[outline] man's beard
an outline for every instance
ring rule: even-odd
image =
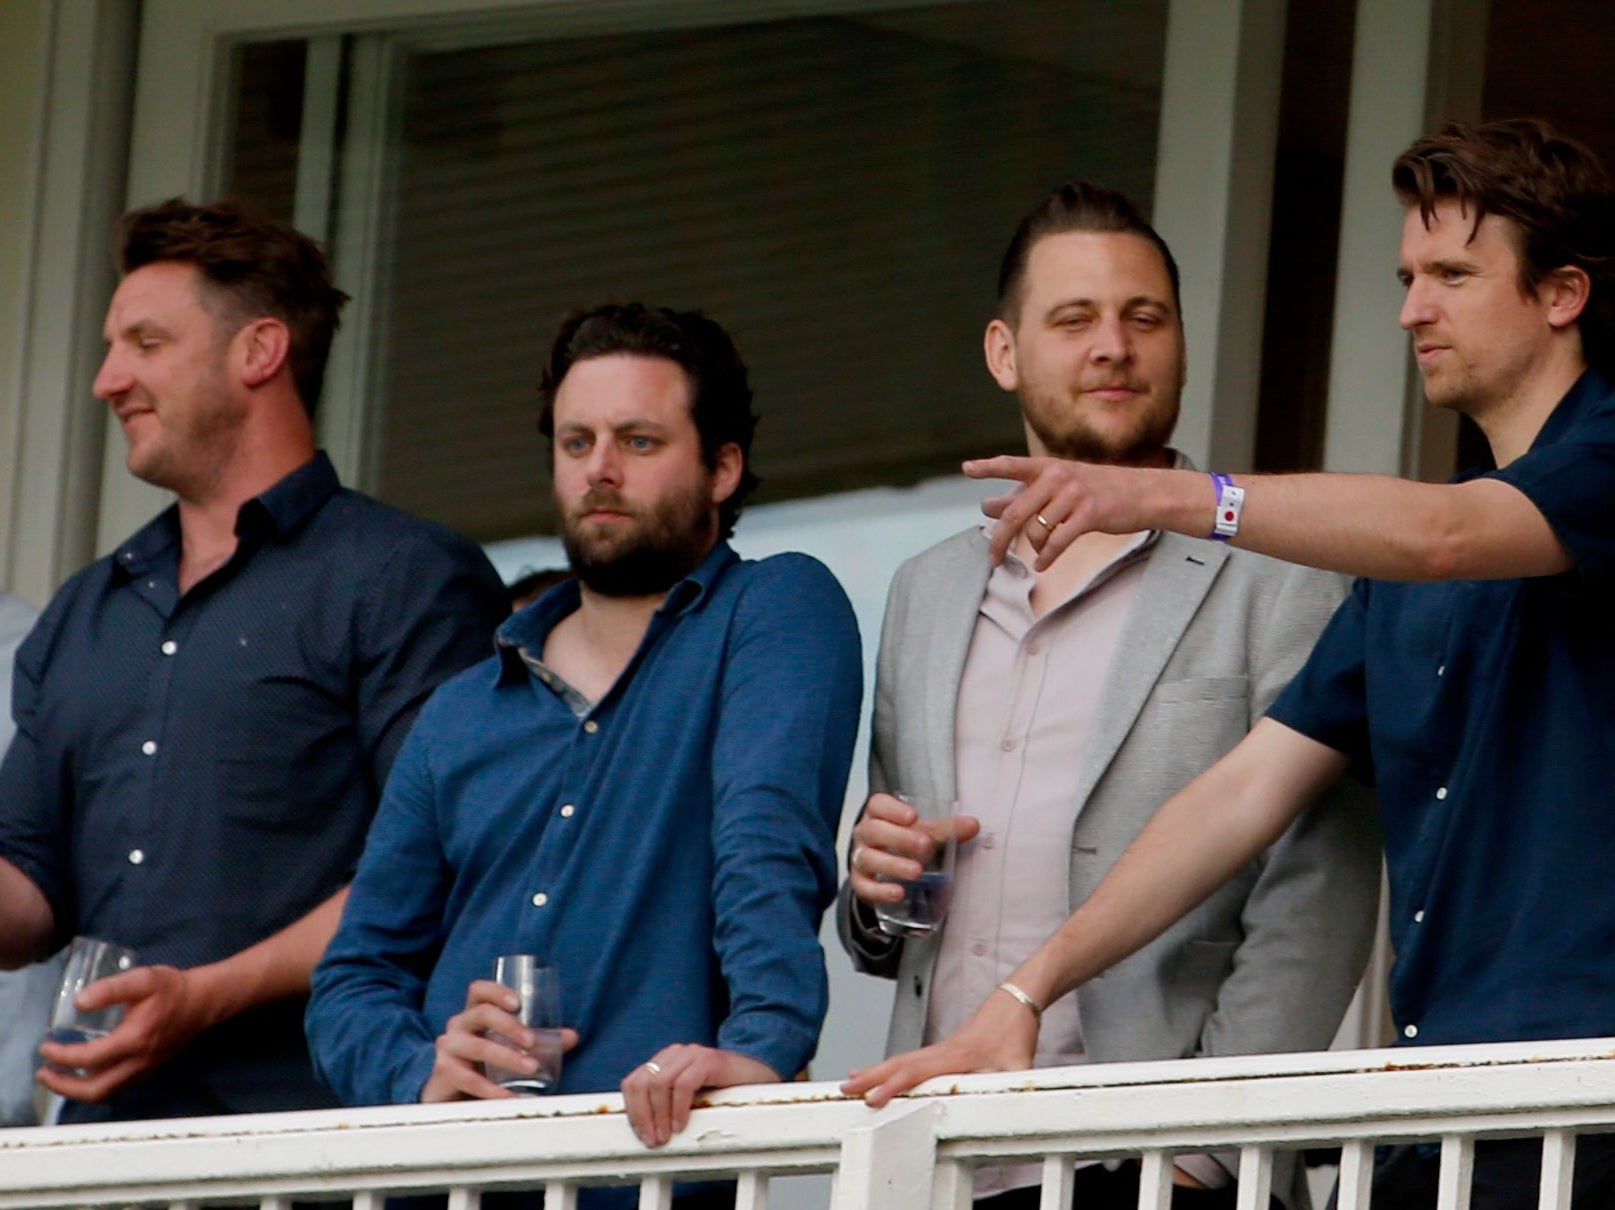
[[[1177,407],[1158,408],[1137,418],[1136,423],[1118,437],[1113,429],[1101,430],[1078,418],[1061,417],[1067,422],[1057,429],[1049,423],[1049,415],[1056,409],[1031,406],[1023,399],[1022,409],[1026,422],[1050,456],[1071,460],[1129,466],[1159,466],[1169,462],[1167,450],[1177,418]]]
[[[645,509],[633,509],[612,491],[589,491],[573,512],[563,512],[563,544],[571,569],[583,586],[605,597],[632,598],[663,595],[701,563],[714,544],[717,522],[710,505],[710,482],[703,480],[687,493],[666,497]],[[580,521],[582,514],[600,508],[624,511],[634,519],[631,528],[615,522],[610,529]]]

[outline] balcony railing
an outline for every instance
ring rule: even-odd
[[[1442,1144],[1440,1210],[1464,1210],[1474,1143],[1479,1138],[1531,1135],[1544,1139],[1541,1210],[1567,1210],[1576,1133],[1615,1130],[1615,1039],[1494,1046],[1410,1049],[1080,1067],[936,1080],[876,1113],[824,1083],[738,1089],[716,1094],[668,1148],[648,1152],[633,1138],[615,1095],[0,1131],[0,1207],[166,1206],[179,1210],[226,1201],[284,1210],[295,1200],[350,1200],[357,1210],[379,1210],[388,1193],[447,1190],[449,1210],[473,1210],[487,1189],[545,1189],[547,1210],[573,1210],[580,1186],[637,1183],[641,1210],[667,1210],[675,1179],[736,1178],[739,1210],[765,1210],[771,1177],[830,1172],[832,1210],[966,1210],[975,1166],[1012,1159],[1042,1161],[1044,1210],[1067,1207],[1073,1159],[1142,1156],[1144,1177],[1139,1210],[1167,1210],[1173,1154],[1231,1148],[1240,1151],[1239,1210],[1266,1207],[1275,1149],[1340,1146],[1340,1210],[1367,1210],[1374,1143],[1431,1139]]]

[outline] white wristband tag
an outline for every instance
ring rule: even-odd
[[[1213,532],[1208,536],[1213,540],[1226,541],[1236,536],[1239,530],[1245,495],[1245,490],[1235,485],[1227,475],[1212,472],[1210,476],[1217,491],[1216,513]]]

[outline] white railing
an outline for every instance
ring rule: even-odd
[[[1366,1210],[1373,1144],[1386,1141],[1439,1140],[1443,1146],[1440,1210],[1462,1210],[1468,1203],[1469,1166],[1476,1138],[1533,1135],[1545,1138],[1541,1210],[1567,1210],[1576,1132],[1615,1129],[1615,1039],[1478,1047],[1430,1048],[1095,1066],[937,1080],[877,1113],[841,1097],[832,1083],[760,1087],[716,1093],[672,1145],[651,1153],[636,1143],[613,1095],[0,1131],[0,1207],[167,1206],[177,1210],[226,1201],[284,1210],[297,1198],[351,1199],[356,1210],[379,1210],[386,1195],[407,1190],[448,1190],[450,1210],[474,1210],[485,1189],[544,1188],[548,1210],[572,1210],[581,1185],[639,1183],[641,1210],[667,1210],[675,1179],[739,1178],[738,1210],[766,1209],[771,1176],[831,1172],[833,1210],[966,1210],[975,1166],[1014,1158],[1044,1162],[1044,1210],[1065,1209],[1073,1158],[1143,1156],[1142,1210],[1166,1210],[1173,1153],[1230,1148],[1240,1150],[1240,1210],[1266,1208],[1274,1149],[1342,1145],[1340,1210]]]

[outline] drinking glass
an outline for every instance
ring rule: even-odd
[[[932,936],[943,922],[952,899],[957,845],[953,825],[956,803],[943,804],[899,794],[899,798],[916,808],[920,823],[934,836],[941,832],[941,838],[929,856],[916,853],[904,854],[922,862],[925,868],[918,879],[906,880],[880,876],[879,881],[895,882],[903,888],[903,898],[896,903],[875,903],[875,913],[880,929],[890,936],[920,938]]]
[[[101,939],[79,936],[72,941],[54,1003],[46,1035],[48,1041],[64,1044],[76,1044],[94,1040],[106,1035],[122,1021],[125,1005],[119,1002],[94,1010],[81,1010],[76,1003],[76,997],[86,986],[102,978],[128,970],[136,965],[136,955],[132,949]],[[81,1077],[90,1074],[84,1069],[57,1068],[65,1073]]]
[[[532,1096],[552,1091],[559,1082],[562,1066],[562,1015],[560,974],[558,968],[544,964],[533,954],[512,954],[498,957],[495,963],[494,980],[517,993],[519,1004],[514,1014],[535,1036],[533,1047],[525,1048],[500,1035],[490,1034],[493,1039],[512,1049],[532,1055],[539,1063],[532,1073],[492,1064],[485,1065],[488,1078],[519,1095]]]

